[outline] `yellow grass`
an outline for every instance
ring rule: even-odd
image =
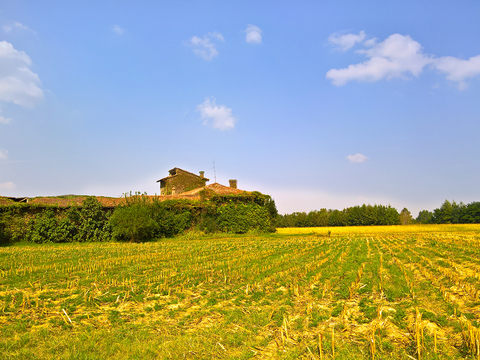
[[[443,232],[469,232],[480,233],[480,224],[419,224],[417,225],[400,225],[378,226],[356,226],[334,227],[317,227],[295,228],[278,228],[276,233],[285,235],[318,234],[322,234],[326,235],[330,232],[331,235],[363,234],[381,234],[404,233],[420,233]]]

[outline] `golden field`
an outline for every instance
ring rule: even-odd
[[[142,244],[118,243],[19,245],[0,248],[0,352],[5,359],[213,359],[449,359],[478,358],[480,354],[480,244],[479,225],[420,225],[352,228],[279,229],[279,234],[260,236],[184,237]]]

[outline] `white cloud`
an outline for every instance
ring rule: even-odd
[[[8,158],[8,151],[4,150],[0,150],[0,160],[7,160]]]
[[[113,31],[119,35],[123,35],[125,33],[125,29],[124,29],[117,25],[114,25],[112,28]]]
[[[8,24],[2,26],[4,32],[7,33],[11,32],[13,30],[21,30],[35,32],[27,26],[22,24],[19,22],[12,22]]]
[[[15,184],[12,182],[6,182],[4,183],[0,183],[0,190],[11,190],[15,189]]]
[[[480,55],[465,60],[449,56],[445,57],[438,58],[435,62],[434,67],[443,73],[447,74],[447,79],[458,84],[457,85],[459,90],[464,90],[467,88],[466,79],[475,77],[480,75]]]
[[[346,156],[346,159],[353,163],[361,163],[365,162],[368,158],[364,155],[359,153],[355,153],[357,154],[351,155]]]
[[[334,85],[340,86],[345,84],[350,81],[355,80],[363,82],[374,82],[383,79],[402,78],[409,74],[419,76],[425,66],[433,63],[434,59],[430,56],[423,54],[421,45],[410,37],[398,34],[393,34],[384,41],[374,45],[372,48],[364,50],[358,50],[357,53],[363,54],[370,59],[362,63],[348,66],[348,68],[340,69],[332,69],[327,72],[326,77],[331,80]]]
[[[361,43],[365,39],[366,35],[364,31],[360,31],[359,35],[353,34],[349,34],[341,35],[337,33],[331,34],[328,38],[328,40],[331,44],[336,45],[336,48],[344,52],[353,47],[357,43]]]
[[[204,124],[206,125],[210,125],[214,128],[218,129],[223,130],[233,129],[237,120],[232,114],[232,109],[228,108],[223,105],[217,106],[215,102],[215,98],[206,98],[203,104],[197,105],[197,111],[200,112],[202,119],[205,119]]]
[[[326,74],[326,78],[331,80],[334,85],[340,86],[354,80],[361,82],[375,82],[383,79],[404,78],[410,75],[418,77],[427,66],[444,73],[447,79],[456,84],[459,90],[465,90],[467,86],[466,80],[480,76],[480,55],[474,56],[466,60],[450,56],[436,58],[435,56],[424,54],[420,44],[407,35],[393,34],[382,42],[378,43],[376,38],[366,40],[363,44],[369,49],[357,50],[356,53],[365,55],[369,59],[362,63],[349,65],[346,69],[330,69]],[[341,50],[346,51],[358,42],[362,42],[366,34],[362,31],[357,35],[353,34],[341,35],[333,34],[327,39],[332,43],[338,45]]]
[[[364,42],[364,45],[368,47],[372,47],[376,45],[377,44],[377,40],[379,39],[375,38],[371,38],[373,39],[369,39]]]
[[[32,107],[38,102],[43,99],[43,92],[40,88],[40,78],[28,68],[33,64],[30,58],[25,52],[16,50],[13,45],[5,41],[0,41],[0,100],[14,103],[23,106]]]
[[[262,42],[262,35],[263,31],[258,27],[254,25],[249,24],[246,29],[245,31],[246,35],[245,39],[247,43],[257,44],[261,44]]]
[[[224,41],[223,35],[218,32],[212,32],[207,34],[202,38],[194,36],[189,40],[188,44],[193,48],[193,52],[200,57],[207,61],[211,61],[216,55],[217,57],[219,53],[215,46],[215,44],[210,40],[215,39],[220,41]]]
[[[0,124],[8,124],[11,120],[10,118],[6,118],[0,114]],[[1,109],[0,111],[1,113]]]

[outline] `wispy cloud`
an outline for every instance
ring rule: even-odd
[[[227,106],[221,105],[217,106],[216,103],[215,98],[211,97],[212,98],[206,98],[202,104],[197,105],[197,111],[200,112],[201,118],[204,119],[204,125],[208,125],[221,130],[226,130],[233,129],[237,120],[232,114],[232,109],[225,107]]]
[[[377,39],[370,39],[363,42],[366,49],[357,50],[356,53],[365,55],[368,59],[362,63],[354,64],[342,69],[331,69],[325,75],[334,85],[341,86],[351,81],[366,82],[374,82],[385,79],[400,78],[406,78],[410,75],[417,77],[427,68],[435,69],[447,75],[446,78],[457,86],[460,91],[467,88],[466,80],[480,76],[480,55],[472,57],[467,60],[449,56],[437,58],[433,55],[424,54],[422,46],[408,35],[394,34],[378,44]],[[365,38],[363,30],[358,35],[350,34],[339,36],[335,34],[330,35],[329,41],[339,46],[344,51],[349,50],[356,42],[362,42]]]
[[[0,183],[0,190],[11,190],[15,189],[16,186],[15,185],[13,182],[3,182],[5,183]]]
[[[1,108],[0,111],[0,124],[7,124],[12,120],[9,118],[5,118],[5,117],[1,115]]]
[[[15,30],[29,31],[33,33],[35,33],[34,31],[27,26],[22,24],[19,22],[14,21],[12,22],[11,22],[2,26],[2,28],[5,33],[9,33]]]
[[[218,56],[219,53],[214,44],[211,40],[218,40],[223,42],[224,38],[221,33],[217,32],[212,32],[205,35],[201,38],[196,36],[194,36],[189,40],[187,44],[192,47],[193,52],[198,56],[202,58],[207,61],[211,61],[214,57]]]
[[[8,151],[4,150],[0,150],[0,160],[7,160],[8,158]]]
[[[247,43],[257,44],[261,44],[262,42],[262,35],[263,31],[258,27],[254,25],[250,24],[249,24],[246,29],[245,31],[246,35],[245,39]]]
[[[125,33],[125,29],[121,28],[119,25],[115,25],[112,27],[112,31],[119,35],[123,35]]]
[[[347,34],[341,35],[337,33],[332,34],[328,37],[328,41],[338,49],[344,52],[353,47],[357,43],[361,43],[365,39],[366,35],[364,31],[360,31],[359,35],[355,34]]]
[[[353,155],[347,155],[346,158],[347,159],[351,162],[354,163],[361,163],[365,162],[368,158],[364,155],[359,153],[357,153]]]
[[[25,52],[16,50],[11,43],[4,41],[0,41],[0,100],[14,103],[22,106],[33,107],[35,104],[43,99],[43,92],[40,87],[41,82],[38,76],[28,68],[32,65],[32,60]],[[4,118],[3,122],[9,120]]]

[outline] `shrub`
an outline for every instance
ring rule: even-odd
[[[56,242],[56,237],[57,221],[55,217],[55,213],[51,210],[46,210],[38,216],[30,220],[28,233],[27,234],[27,239],[31,242],[37,243]]]
[[[28,216],[22,213],[21,209],[15,208],[2,208],[0,212],[0,243],[10,243],[19,242],[25,240],[28,229]]]
[[[122,241],[129,241],[136,242],[143,241],[154,238],[158,232],[158,225],[153,218],[153,212],[151,207],[143,204],[135,204],[127,206],[117,207],[114,211],[109,221],[112,229],[112,234],[114,239]]]
[[[114,239],[122,241],[131,241],[136,242],[149,240],[160,237],[169,237],[174,236],[184,231],[192,226],[192,218],[190,210],[193,206],[191,202],[179,200],[179,201],[174,200],[162,202],[155,199],[151,199],[145,196],[139,194],[130,197],[126,197],[126,205],[122,206],[116,208],[111,217],[109,222],[112,228]]]
[[[72,209],[70,213],[66,215],[72,223],[77,223],[78,227],[78,232],[75,237],[76,241],[84,242],[89,241],[107,241],[111,239],[111,229],[109,223],[108,224],[109,213],[104,211],[103,207],[95,197],[87,197],[83,202],[81,207],[77,214],[76,209]]]
[[[55,242],[55,243],[76,241],[80,242],[101,241],[107,241],[111,239],[111,230],[108,221],[108,213],[104,211],[101,205],[95,197],[87,197],[83,202],[81,208],[71,208],[66,211],[47,209],[30,218],[27,231],[25,237],[28,241],[36,243]]]

